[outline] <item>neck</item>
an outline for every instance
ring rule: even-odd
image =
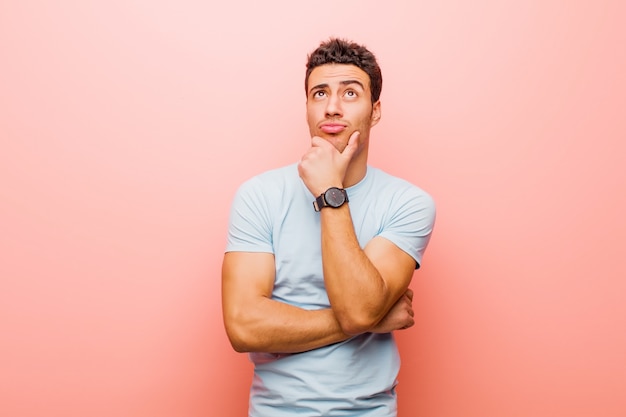
[[[354,156],[348,167],[343,183],[343,187],[346,188],[356,185],[359,182],[365,177],[367,170],[367,149],[363,149],[359,154]]]

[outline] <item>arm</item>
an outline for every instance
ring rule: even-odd
[[[275,352],[288,353],[301,352],[345,340],[349,337],[341,329],[331,309],[307,310],[276,301],[271,299],[275,272],[274,257],[271,253],[229,252],[224,255],[222,271],[222,293],[223,315],[226,332],[234,349],[239,352]]]
[[[308,310],[272,299],[275,276],[275,260],[272,253],[271,236],[271,225],[266,212],[260,209],[266,207],[261,185],[249,181],[238,191],[231,209],[227,252],[224,257],[222,271],[222,304],[225,329],[234,349],[241,352],[295,353],[317,348],[348,339],[350,335],[343,331],[335,312],[329,308],[317,310]],[[397,301],[386,316],[369,329],[362,330],[380,333],[411,327],[413,322],[410,296],[405,296]]]
[[[375,237],[362,250],[356,236],[348,204],[337,209],[326,208],[320,212],[322,236],[322,254],[325,285],[332,308],[344,332],[351,334],[358,334],[376,326],[385,316],[406,291],[415,269],[415,259],[383,237]],[[327,141],[318,137],[312,137],[312,148],[304,155],[299,167],[300,176],[313,195],[318,195],[332,186],[343,187],[350,166],[352,178],[347,180],[349,185],[359,180],[366,167],[362,156],[354,162],[353,157],[359,148],[359,133],[354,131],[343,151],[339,151]],[[354,177],[355,171],[358,177]]]
[[[362,250],[355,234],[348,206],[345,205],[338,209],[324,209],[321,213],[322,237],[322,253],[325,283],[331,305],[342,328],[347,334],[357,334],[371,328],[381,321],[394,305],[407,290],[415,268],[415,260],[388,240],[381,237],[374,238]]]
[[[225,254],[222,271],[222,301],[225,329],[234,349],[239,352],[270,352],[293,353],[309,350],[348,339],[349,335],[345,334],[331,309],[306,310],[270,299],[274,278],[274,255],[267,253],[231,252]],[[369,330],[376,333],[385,333],[410,327],[414,324],[412,305],[412,290],[407,290],[405,294],[397,301],[385,317]]]

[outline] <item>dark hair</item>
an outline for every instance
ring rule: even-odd
[[[379,66],[373,53],[363,46],[353,42],[342,39],[332,38],[327,41],[322,43],[319,47],[309,54],[307,58],[305,82],[305,93],[308,93],[308,80],[310,75],[314,68],[327,64],[351,64],[356,66],[369,75],[370,83],[371,100],[373,104],[379,99],[382,88],[382,74]]]

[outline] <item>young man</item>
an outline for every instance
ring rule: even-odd
[[[311,136],[311,146],[298,163],[263,173],[245,182],[238,190],[231,211],[227,246],[222,269],[223,311],[226,331],[235,350],[249,353],[255,369],[250,395],[249,417],[312,416],[396,416],[396,379],[399,368],[399,357],[392,331],[413,326],[412,292],[408,287],[414,271],[419,267],[434,225],[435,209],[431,197],[416,186],[367,165],[370,129],[380,121],[382,76],[374,55],[363,46],[338,39],[329,39],[309,55],[305,80],[307,119]]]

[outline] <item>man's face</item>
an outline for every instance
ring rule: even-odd
[[[380,118],[380,100],[372,105],[369,75],[355,65],[345,64],[326,64],[313,69],[309,76],[307,96],[307,120],[311,136],[319,136],[331,142],[341,153],[344,149],[350,136],[355,130],[360,132],[360,143],[366,145],[368,141],[370,128],[376,124]]]

